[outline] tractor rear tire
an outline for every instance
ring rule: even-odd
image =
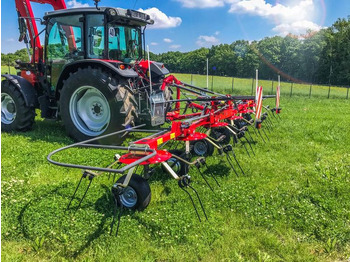
[[[34,125],[35,112],[35,108],[27,106],[24,99],[23,95],[17,89],[10,81],[6,80],[2,81],[1,100],[1,131],[9,132],[14,131],[26,131],[32,128],[33,123]]]
[[[123,193],[119,195],[118,194],[113,185],[112,192],[117,199],[118,196],[120,201],[126,209],[137,210],[141,211],[145,209],[149,204],[151,200],[151,190],[148,181],[142,177],[134,173],[131,178],[127,187],[125,188]],[[121,184],[125,181],[126,175],[121,176],[116,182],[116,184]]]
[[[126,79],[116,78],[105,72],[99,69],[88,68],[79,69],[74,73],[70,74],[69,78],[65,80],[60,96],[60,113],[68,135],[76,141],[82,141],[132,127],[137,116],[137,106],[133,94],[128,90]],[[123,142],[124,139],[121,134],[98,141],[98,143],[119,144]]]

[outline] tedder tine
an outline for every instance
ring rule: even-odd
[[[206,167],[209,174],[215,181],[218,186],[220,187],[220,185],[215,177],[209,170],[209,168],[204,159],[203,163]]]
[[[199,165],[196,165],[197,168],[201,176],[204,180],[205,182],[212,192],[214,192],[213,188],[211,186],[207,180],[204,175],[201,171]]]
[[[87,174],[88,173],[84,172],[74,192],[68,205],[66,209],[67,210],[68,210],[75,196],[77,191],[78,191],[78,187],[79,188],[83,178],[86,178]]]
[[[120,200],[119,195],[117,199],[113,193],[112,193],[114,200],[115,203],[114,212],[113,220],[110,227],[111,227],[110,231],[110,235],[112,234],[114,225],[115,223],[116,214],[116,210],[120,207],[120,211],[118,215],[118,221],[117,228],[115,236],[117,237],[118,235],[120,225],[121,217],[123,213],[124,208],[123,204]]]
[[[189,185],[189,181],[185,181],[182,179],[181,178],[178,182],[179,187],[188,195],[194,208],[194,209],[199,220],[201,223],[201,219],[199,215],[198,211],[191,195],[185,188],[186,187]]]
[[[205,210],[199,195],[197,191],[190,185],[188,185],[189,187],[190,188],[194,191],[197,197],[203,212],[205,216],[206,220],[208,220],[208,218],[206,214]]]
[[[237,177],[239,176],[236,170],[233,165],[232,161],[228,153],[229,152],[225,152],[227,160],[231,167],[234,171]]]
[[[84,198],[85,198],[88,191],[91,185],[92,181],[94,177],[94,175],[89,175],[89,181],[90,179],[88,186],[85,191],[83,196],[80,201],[77,208],[76,207],[76,211],[79,209]]]
[[[258,131],[258,133],[262,139],[265,144],[267,142],[265,140],[260,132],[259,128]]]
[[[236,155],[232,149],[232,153],[235,160],[238,166],[243,174],[244,176],[245,174],[245,172],[243,170],[236,157]]]
[[[265,135],[269,141],[270,141],[270,140],[267,134],[264,130],[264,128],[262,128],[262,130]]]
[[[248,154],[249,158],[251,157],[247,148],[245,144],[246,143],[242,143],[243,147],[244,147],[247,154]]]
[[[249,140],[245,135],[244,137],[249,145],[254,156],[255,156],[255,153],[251,144]]]

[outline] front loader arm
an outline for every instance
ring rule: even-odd
[[[49,4],[56,10],[62,9],[66,9],[66,5],[64,0],[15,0],[17,12],[20,19],[24,18],[27,26],[27,30],[29,35],[31,48],[33,48],[33,52],[34,56],[33,55],[31,63],[37,63],[41,60],[43,60],[43,48],[41,44],[40,39],[38,36],[38,31],[36,22],[33,11],[31,6],[31,2],[34,2],[44,4]],[[24,37],[20,37],[20,41],[22,41]]]

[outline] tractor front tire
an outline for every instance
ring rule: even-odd
[[[26,131],[30,129],[34,123],[35,113],[35,108],[27,106],[24,99],[23,95],[17,89],[10,81],[5,80],[2,81],[1,100],[1,130],[6,132],[17,131]]]
[[[76,141],[82,141],[128,128],[134,125],[134,121],[136,116],[136,102],[133,96],[126,87],[127,83],[126,79],[118,79],[99,69],[88,68],[79,69],[74,73],[70,74],[69,78],[65,80],[60,96],[60,113],[68,135]],[[96,142],[103,143],[120,144],[123,140],[122,134],[114,136]]]

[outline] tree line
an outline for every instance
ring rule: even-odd
[[[259,77],[262,79],[276,79],[276,74],[281,74],[283,79],[298,82],[310,82],[319,84],[350,85],[350,16],[346,19],[338,19],[331,27],[323,29],[315,33],[310,32],[301,38],[290,35],[283,37],[277,36],[271,37],[267,37],[259,41],[253,41],[239,40],[229,44],[222,44],[214,46],[210,48],[202,48],[185,53],[172,51],[160,54],[151,54],[151,60],[163,62],[171,72],[206,74],[206,60],[209,59],[209,74],[214,75],[221,75],[235,77],[250,78],[255,76],[255,69],[259,69]],[[19,59],[23,62],[28,62],[28,57],[26,49],[21,49],[12,54],[2,54],[2,61],[3,65],[15,66],[15,60]]]
[[[263,79],[276,79],[276,74],[281,74],[284,79],[296,82],[309,82],[321,84],[344,85],[350,85],[350,16],[346,19],[338,19],[331,27],[323,29],[317,32],[309,32],[301,38],[290,35],[283,37],[277,36],[271,37],[267,37],[259,41],[251,41],[239,40],[229,44],[222,44],[214,46],[210,48],[202,48],[185,53],[172,51],[157,55],[152,53],[152,60],[163,62],[171,72],[189,73],[206,74],[206,59],[209,58],[209,74],[214,75],[221,75],[235,77],[250,78],[255,76],[255,69],[259,69],[259,77]]]

